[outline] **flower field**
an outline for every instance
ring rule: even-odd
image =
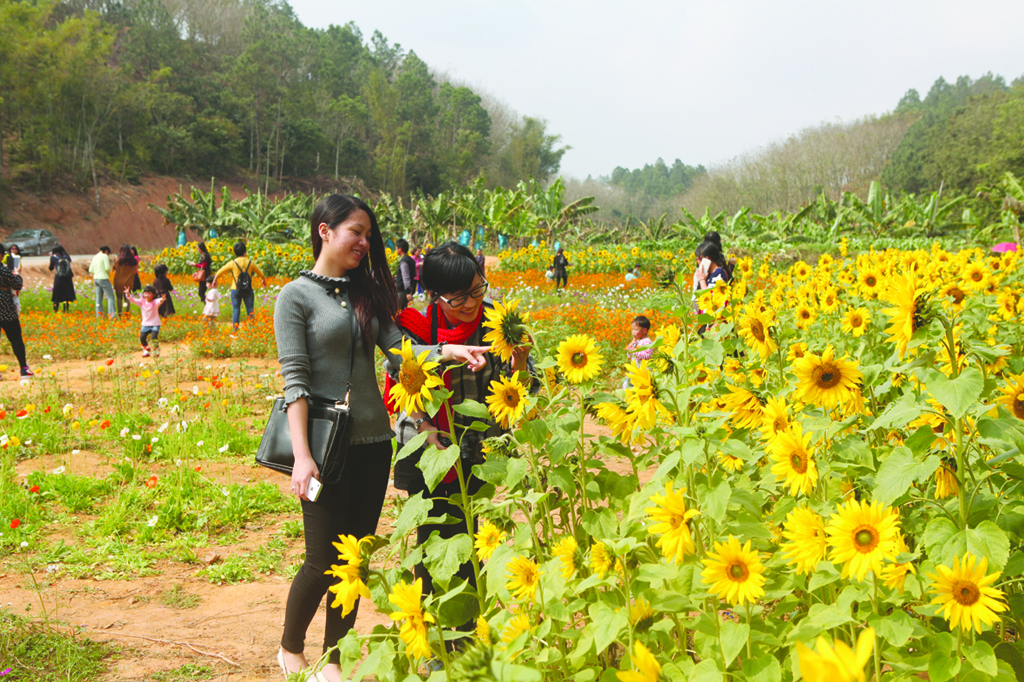
[[[388,505],[388,522],[367,538],[342,538],[330,608],[348,609],[363,595],[358,625],[340,644],[343,673],[357,679],[656,681],[1006,680],[1024,679],[1024,360],[1021,356],[1024,279],[1016,253],[994,256],[978,250],[946,251],[872,251],[785,265],[740,258],[734,282],[692,297],[686,271],[667,289],[645,279],[626,285],[615,271],[570,272],[570,289],[557,295],[539,267],[492,269],[487,278],[505,297],[489,320],[491,346],[508,354],[528,333],[542,386],[535,396],[515,378],[494,387],[494,401],[459,406],[465,415],[508,423],[510,434],[484,442],[486,461],[473,471],[485,483],[476,494],[460,476],[462,492],[451,499],[470,516],[465,534],[416,547],[409,534],[429,516],[430,502],[419,495]],[[137,321],[97,321],[86,312],[57,317],[33,303],[23,318],[36,379],[0,383],[0,511],[7,573],[42,574],[107,581],[157,575],[171,564],[191,565],[196,580],[228,584],[288,578],[297,565],[299,508],[273,485],[232,474],[249,465],[265,419],[268,397],[281,390],[274,369],[273,286],[237,339],[225,331],[206,332],[185,314],[167,321],[166,339],[191,351],[141,366],[133,357]],[[241,538],[276,515],[283,531],[211,565],[196,561],[206,547]],[[656,352],[638,367],[625,363],[630,321],[639,313],[650,317]],[[460,456],[459,444],[424,454],[420,466],[429,485],[442,479]],[[408,372],[427,382],[427,411],[439,410],[446,391],[429,373]],[[437,590],[426,595],[412,568],[423,561]],[[472,565],[472,582],[456,576],[463,563]],[[72,358],[92,358],[73,371],[64,367]]]

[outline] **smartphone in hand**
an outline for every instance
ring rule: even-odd
[[[322,484],[316,478],[311,478],[308,485],[306,497],[311,501],[317,501],[319,495],[322,489]]]
[[[709,258],[702,258],[700,262],[699,267],[701,268],[705,275],[709,274],[712,264]]]

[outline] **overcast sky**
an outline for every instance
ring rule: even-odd
[[[563,2],[548,0],[371,0],[358,3],[290,0],[303,24],[317,28],[354,21],[368,41],[375,28],[407,50],[415,51],[430,67],[495,95],[521,114],[543,118],[571,149],[563,158],[561,173],[581,178],[609,174],[616,166],[639,167],[658,159],[711,166],[822,121],[847,121],[892,110],[909,87],[925,95],[936,78],[978,77],[990,71],[1011,81],[1024,74],[1024,47],[1019,32],[1024,23],[1024,3],[1020,0],[930,0],[926,2],[735,1],[671,2],[667,0]]]

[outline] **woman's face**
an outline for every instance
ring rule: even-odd
[[[324,240],[320,257],[327,258],[336,263],[346,272],[358,268],[361,261],[369,252],[372,227],[369,216],[363,210],[354,210],[347,219],[340,223],[332,230],[323,222],[319,227],[321,236]]]
[[[146,302],[152,302],[154,298],[154,294],[151,292],[143,292],[143,297]]]
[[[11,250],[10,248],[10,253],[14,255],[20,255],[20,249],[21,248],[16,245],[12,245]]]
[[[479,313],[479,309],[486,294],[486,281],[477,273],[470,288],[460,291],[443,293],[438,300],[438,304],[446,317],[450,322],[465,323],[475,321]],[[449,301],[461,304],[453,307]]]

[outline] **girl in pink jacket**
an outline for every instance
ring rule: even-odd
[[[148,343],[148,337],[152,334],[152,353],[153,357],[159,357],[160,353],[158,340],[161,322],[159,314],[159,306],[164,302],[164,297],[156,297],[156,289],[150,284],[143,289],[141,298],[135,297],[131,294],[130,289],[126,287],[124,293],[127,299],[141,308],[141,319],[140,342],[142,346],[142,357],[150,357],[151,349]]]

